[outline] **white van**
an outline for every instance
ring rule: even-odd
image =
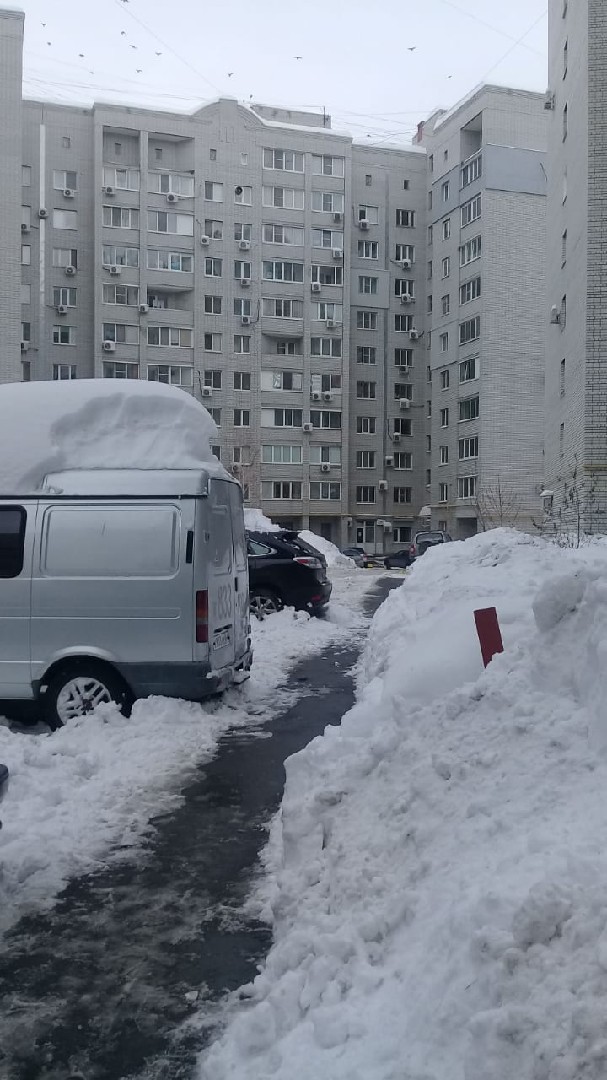
[[[22,497],[0,497],[0,700],[40,700],[51,727],[92,710],[99,703],[114,700],[127,709],[133,699],[156,694],[198,701],[247,676],[251,663],[247,557],[240,486],[219,465],[187,470],[76,470],[47,476],[39,493]]]

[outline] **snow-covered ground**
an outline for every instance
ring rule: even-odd
[[[334,582],[334,597],[324,620],[286,610],[252,626],[254,659],[251,679],[238,689],[229,690],[222,699],[202,706],[160,698],[137,702],[130,719],[123,718],[112,706],[103,707],[97,714],[72,722],[52,735],[42,726],[37,732],[21,731],[0,718],[0,760],[10,767],[10,786],[0,811],[4,826],[0,833],[0,930],[31,906],[51,900],[70,875],[93,869],[108,859],[126,855],[147,831],[150,817],[167,811],[179,801],[180,791],[195,767],[214,755],[219,738],[233,727],[258,726],[292,697],[293,689],[280,689],[292,665],[303,656],[318,651],[331,642],[349,639],[367,625],[361,614],[361,599],[377,576],[351,568],[338,568],[330,572]]]
[[[357,703],[342,722],[288,761],[285,797],[265,853],[266,874],[252,903],[273,922],[274,944],[257,979],[227,1003],[224,1031],[203,1057],[199,1075],[206,1080],[551,1080],[604,1080],[607,1075],[607,756],[607,544],[600,541],[577,551],[565,551],[510,530],[497,530],[468,541],[430,549],[376,614],[360,665]],[[491,604],[497,606],[506,650],[483,671],[472,611]]]

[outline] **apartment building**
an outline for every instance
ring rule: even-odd
[[[0,127],[0,236],[3,242],[2,258],[0,262],[0,319],[2,327],[2,349],[0,353],[0,381],[15,381],[21,378],[20,347],[21,260],[19,228],[22,161],[22,91],[23,13],[4,9],[0,14],[0,101],[2,105],[2,119]]]
[[[424,376],[415,330],[423,333],[422,278],[425,262],[426,153],[422,148],[401,149],[356,146],[349,136],[331,130],[329,117],[219,100],[189,115],[102,104],[87,109],[21,99],[9,126],[20,134],[17,217],[12,208],[2,236],[14,243],[20,207],[21,334],[3,378],[60,379],[91,377],[153,379],[178,385],[199,397],[219,424],[216,452],[242,481],[246,499],[286,526],[309,527],[340,544],[363,542],[380,552],[407,543],[426,496],[422,470],[424,426],[421,404]],[[1,46],[14,49],[12,93],[19,84],[20,40]]]
[[[447,529],[454,537],[463,538],[492,525],[503,524],[531,530],[540,522],[544,477],[543,442],[545,301],[546,115],[543,95],[483,85],[447,113],[437,113],[419,128],[418,139],[428,150],[428,251],[426,291],[427,332],[426,443],[428,506],[433,527]]]
[[[604,266],[607,247],[607,214],[605,101],[607,89],[607,10],[602,0],[551,0],[549,7],[549,87],[545,103],[549,125],[547,290],[546,435],[546,496],[544,500],[546,529],[561,532],[607,533],[607,368],[604,361],[607,344],[607,291]]]

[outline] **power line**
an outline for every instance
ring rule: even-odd
[[[523,41],[547,15],[547,8],[533,23],[518,40],[513,43],[513,44],[495,64],[481,77],[480,82],[483,83],[493,72]]]
[[[455,3],[451,0],[439,0],[441,2],[483,26],[508,39],[513,42],[515,46],[522,45],[526,49],[539,56],[545,56],[542,52],[524,43],[522,38],[516,39],[506,31],[504,31]],[[523,38],[528,35],[524,34]]]

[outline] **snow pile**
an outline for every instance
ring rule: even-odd
[[[376,614],[360,669],[358,701],[339,729],[331,728],[288,762],[286,794],[267,851],[266,914],[273,920],[275,943],[258,978],[228,1006],[226,1031],[202,1058],[201,1075],[206,1080],[319,1080],[603,1080],[607,1074],[607,1041],[604,1010],[607,982],[607,763],[601,752],[607,743],[607,546],[600,541],[581,551],[564,551],[510,530],[497,530],[468,541],[432,548]],[[472,610],[492,604],[498,608],[506,650],[483,672]]]
[[[328,567],[338,566],[351,568],[355,566],[353,560],[342,554],[338,548],[331,541],[327,540],[321,536],[310,531],[305,530],[299,533],[300,539],[314,547],[325,556]]]
[[[207,410],[184,391],[163,384],[133,380],[98,380],[85,380],[0,385],[0,493],[27,493],[37,490],[46,474],[69,469],[124,468],[159,469],[191,468],[214,460],[209,444],[216,439],[216,427]]]
[[[271,519],[267,518],[259,508],[245,508],[244,512],[245,524],[245,528],[251,531],[266,532],[276,532],[281,531],[281,527],[272,522]]]

